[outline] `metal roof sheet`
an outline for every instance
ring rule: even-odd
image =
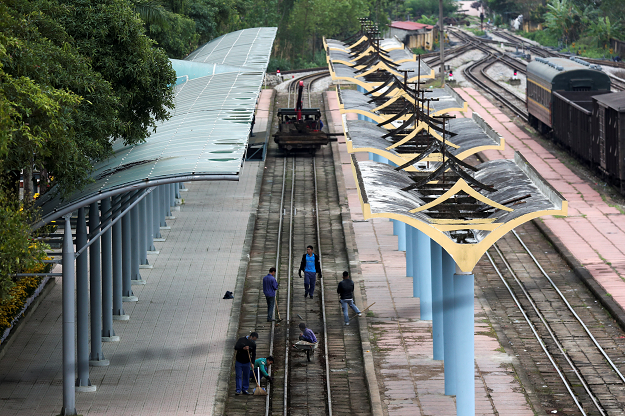
[[[529,194],[522,204],[515,206],[513,211],[496,210],[490,217],[497,218],[497,222],[508,223],[515,219],[532,212],[562,209],[565,199],[555,191],[545,191],[545,187],[550,187],[541,176],[528,172],[525,166],[526,160],[516,152],[514,160],[506,160],[502,159],[490,161],[478,166],[478,170],[473,177],[483,183],[493,184],[497,190],[493,192],[481,192],[489,199],[497,203],[502,203],[515,197]],[[358,161],[352,157],[352,163],[357,163],[359,176],[358,181],[363,202],[369,204],[373,214],[398,214],[408,218],[412,218],[429,224],[433,222],[426,211],[414,212],[409,211],[424,205],[424,199],[418,190],[406,191],[401,190],[414,183],[406,171],[396,171],[393,167],[386,164],[370,161]],[[475,235],[478,241],[482,240],[491,232],[487,230],[474,230]],[[449,231],[443,233],[449,235]]]
[[[452,89],[447,86],[444,88],[438,88],[426,91],[425,98],[437,99],[439,101],[431,101],[427,104],[434,112],[438,113],[443,111],[455,109],[464,107],[465,101]],[[372,97],[358,91],[344,88],[340,88],[338,91],[341,101],[344,105],[345,109],[361,110],[371,112],[380,105],[373,103],[369,103]]]
[[[268,65],[270,54],[277,31],[276,27],[261,27],[240,30],[235,32],[228,33],[209,42],[187,56],[185,60],[198,62],[227,65],[238,66],[248,69],[264,71]]]
[[[477,113],[473,113],[473,118],[459,118],[449,119],[447,126],[447,131],[456,133],[457,135],[449,139],[449,143],[453,143],[459,147],[450,149],[450,153],[456,156],[469,153],[471,149],[476,149],[486,147],[490,147],[494,148],[500,146],[501,142],[501,138],[489,127]],[[390,137],[382,137],[390,132],[386,129],[379,127],[375,124],[368,121],[358,120],[347,120],[346,124],[348,136],[352,143],[354,149],[359,149],[371,148],[386,152],[400,157],[400,153],[395,148],[386,150],[395,143]]]
[[[156,130],[142,143],[126,147],[120,141],[113,145],[114,154],[109,158],[96,164],[92,174],[93,182],[63,200],[58,194],[52,191],[39,198],[36,204],[41,208],[42,219],[38,225],[48,222],[104,196],[181,180],[207,180],[212,179],[237,180],[245,153],[253,115],[272,47],[272,42],[277,28],[257,28],[235,32],[208,43],[213,45],[209,48],[203,47],[203,56],[208,60],[220,60],[219,64],[244,66],[237,72],[227,72],[191,79],[175,87],[175,107],[169,120],[159,123]]]

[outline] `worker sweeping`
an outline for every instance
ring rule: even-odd
[[[273,379],[268,373],[268,367],[273,364],[274,360],[275,359],[271,356],[268,357],[255,359],[254,366],[253,376],[256,375],[256,379],[259,384],[263,377],[267,380],[268,383],[272,383]]]

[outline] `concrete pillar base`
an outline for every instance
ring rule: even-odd
[[[89,360],[89,365],[92,367],[101,367],[108,366],[110,365],[110,361],[107,359],[103,359],[101,360]]]
[[[182,205],[183,204],[183,200],[181,199],[177,199],[176,198],[175,203],[177,206],[179,205]]]
[[[147,254],[153,255],[157,255],[161,253],[160,252],[159,250],[149,250],[148,249]],[[156,241],[156,239],[153,240]]]
[[[75,389],[76,392],[94,392],[97,390],[97,386],[93,385],[89,386],[76,386]]]
[[[160,226],[159,229],[162,230],[171,230],[171,227],[169,226]],[[154,241],[159,241],[156,239],[154,239]]]
[[[147,282],[145,280],[141,279],[131,279],[131,285],[135,286],[140,285],[145,285]]]
[[[153,241],[156,242],[165,242],[166,240],[166,238],[153,238]]]
[[[167,220],[176,219],[176,217],[172,215],[167,216],[165,217]],[[163,227],[160,228],[163,229]]]
[[[189,190],[186,188],[183,188],[179,189],[179,192],[186,192]]]
[[[153,269],[153,265],[147,264],[143,264],[138,266],[140,267],[138,268],[143,269]]]
[[[122,298],[122,302],[136,302],[138,301],[138,297],[136,296],[123,296]]]
[[[102,337],[102,341],[105,342],[118,342],[120,341],[120,337],[115,335],[116,336]],[[127,316],[129,319],[129,316],[127,315],[120,315],[123,316]],[[118,315],[116,316],[121,316],[119,315]],[[114,318],[115,320],[115,317]]]
[[[125,314],[123,315],[113,315],[113,320],[122,321],[128,321],[130,317],[130,316]]]

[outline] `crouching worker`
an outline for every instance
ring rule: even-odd
[[[306,341],[312,343],[316,343],[318,342],[316,337],[313,331],[307,328],[305,322],[304,324],[303,322],[299,324],[299,327],[302,332],[299,337],[299,341],[300,340]]]
[[[270,356],[266,358],[259,358],[255,360],[254,365],[253,375],[255,375],[259,385],[262,378],[264,376],[269,384],[273,381],[272,377],[268,373],[268,368],[274,361],[273,357]],[[253,381],[253,376],[251,378]]]

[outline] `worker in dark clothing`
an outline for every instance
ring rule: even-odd
[[[301,279],[303,270],[304,274],[305,298],[309,296],[312,300],[316,281],[316,276],[318,273],[320,280],[322,277],[321,268],[319,258],[313,251],[313,246],[309,245],[307,248],[307,252],[303,255],[298,273]]]
[[[340,296],[340,302],[342,306],[344,317],[345,325],[349,325],[348,306],[352,308],[358,315],[358,316],[362,316],[361,312],[354,303],[353,299],[354,285],[353,281],[349,277],[348,271],[343,271],[343,280],[338,284],[337,292]]]
[[[302,332],[299,337],[299,341],[300,340],[306,341],[312,343],[316,343],[318,342],[316,337],[313,331],[307,328],[305,322],[304,324],[303,322],[299,324],[299,327]]]
[[[256,353],[256,345],[255,341],[259,338],[257,332],[252,332],[249,336],[239,338],[234,348],[236,351],[235,367],[236,383],[236,395],[240,395],[242,393],[248,395],[250,373],[250,369],[253,369]]]
[[[273,321],[273,313],[275,302],[276,291],[278,288],[278,283],[275,278],[276,270],[275,266],[269,269],[269,274],[263,278],[263,291],[265,295],[268,307],[267,322]]]

